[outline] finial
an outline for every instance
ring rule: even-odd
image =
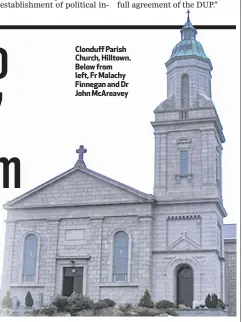
[[[182,40],[189,39],[196,39],[196,36],[197,32],[195,28],[193,26],[190,20],[190,12],[191,11],[187,10],[187,20],[183,27],[181,31],[181,38]]]
[[[76,163],[76,165],[77,165],[81,166],[86,167],[86,166],[83,159],[84,155],[85,152],[86,154],[87,150],[88,149],[85,149],[83,145],[80,145],[79,149],[75,150],[77,151],[75,152],[79,154],[78,159]]]
[[[190,16],[189,15],[190,13],[189,8],[187,12],[186,12],[188,16],[187,17],[187,22],[190,22]]]

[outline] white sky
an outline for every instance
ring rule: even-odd
[[[21,161],[21,189],[0,189],[0,205],[65,171],[73,166],[77,158],[75,150],[81,143],[89,150],[85,157],[87,167],[147,193],[153,193],[154,157],[154,144],[153,129],[150,122],[154,120],[153,111],[160,102],[166,98],[166,69],[164,63],[169,59],[172,49],[180,39],[180,30],[131,30],[55,31],[0,30],[0,46],[7,50],[9,58],[9,68],[7,77],[0,81],[0,88],[3,93],[3,102],[0,108],[0,157],[18,157]],[[224,129],[226,140],[223,152],[223,191],[224,205],[228,214],[225,223],[237,223],[240,215],[239,204],[240,116],[239,93],[239,30],[198,30],[197,38],[202,44],[207,55],[211,60],[214,68],[212,72],[212,97]],[[115,46],[125,46],[132,59],[130,63],[114,63],[114,70],[127,73],[126,81],[130,83],[128,99],[116,98],[75,97],[74,58],[76,44],[84,47],[104,45]],[[185,9],[177,10],[116,10],[111,8],[106,15],[100,15],[98,10],[94,11],[91,21],[88,11],[42,11],[41,14],[34,10],[23,11],[21,16],[17,10],[8,11],[1,10],[0,17],[1,24],[22,23],[42,23],[57,24],[113,23],[118,24],[184,24],[186,18]],[[239,24],[239,7],[232,5],[232,0],[222,0],[215,9],[194,10],[190,17],[193,24]],[[5,211],[0,209],[0,265],[2,255]]]

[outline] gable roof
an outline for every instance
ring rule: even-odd
[[[88,175],[92,177],[100,180],[113,186],[121,189],[138,197],[142,198],[144,202],[152,202],[154,201],[153,196],[152,194],[147,194],[140,191],[129,186],[119,182],[101,174],[87,168],[83,166],[79,166],[77,163],[74,167],[53,178],[31,190],[10,201],[3,205],[4,209],[16,208],[15,207],[15,205],[26,198],[31,196],[35,194],[45,188],[55,183],[73,173],[79,171]]]

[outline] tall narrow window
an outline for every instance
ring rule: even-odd
[[[128,255],[129,239],[127,234],[123,231],[119,231],[114,235],[113,262],[113,281],[118,282],[124,282],[128,280]]]
[[[180,153],[180,174],[183,175],[187,175],[189,171],[187,170],[189,170],[188,161],[188,150],[181,150]]]
[[[36,272],[37,260],[38,244],[38,240],[36,235],[34,234],[30,234],[25,237],[24,243],[23,264],[23,270],[22,274],[23,282],[34,282],[36,279]]]
[[[187,74],[183,74],[181,80],[181,105],[182,109],[188,109],[189,107],[189,76]],[[182,118],[186,118],[187,116],[187,112],[185,111],[184,113],[182,110],[181,114]]]

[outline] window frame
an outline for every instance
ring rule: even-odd
[[[188,176],[189,172],[189,150],[187,149],[182,149],[179,151],[180,155],[180,176]],[[183,164],[183,161],[187,161],[186,164],[186,171],[183,170],[183,168],[185,164]],[[186,158],[182,158],[182,154],[185,153],[186,151],[186,156],[187,156]]]
[[[111,256],[110,265],[110,277],[109,279],[111,283],[129,283],[131,280],[131,236],[126,230],[122,229],[118,229],[113,232],[111,242],[111,247],[110,258]],[[120,232],[124,232],[127,236],[128,240],[128,246],[127,253],[128,251],[127,262],[127,270],[126,279],[123,281],[116,281],[114,277],[115,276],[114,271],[114,255],[115,239],[115,235]]]
[[[21,266],[20,264],[21,270],[20,268],[19,283],[22,284],[37,284],[39,279],[39,264],[40,246],[40,238],[38,234],[32,231],[25,233],[22,240],[22,244],[21,259]],[[26,238],[30,235],[35,235],[35,236],[37,239],[37,252],[35,276],[34,280],[30,281],[25,281],[24,278],[24,258],[25,246],[25,242]]]
[[[192,150],[191,146],[192,142],[191,139],[184,137],[182,137],[177,140],[177,150],[176,154],[177,162],[177,172],[175,175],[177,184],[181,182],[181,178],[187,178],[188,180],[188,182],[192,182]],[[180,156],[181,154],[180,152],[183,151],[188,151],[188,173],[186,174],[181,174],[181,160]]]

